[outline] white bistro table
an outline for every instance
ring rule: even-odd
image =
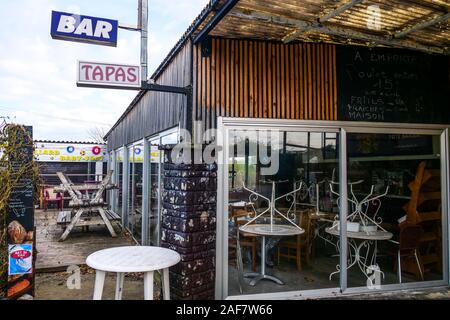
[[[159,270],[163,270],[163,296],[164,300],[170,300],[169,271],[169,267],[178,263],[181,259],[180,255],[175,251],[165,248],[149,246],[126,246],[122,247],[111,248],[98,251],[88,256],[85,263],[90,267],[96,270],[96,274],[93,300],[101,300],[102,296],[105,277],[107,272],[113,272],[117,274],[117,278],[115,296],[115,300],[121,300],[123,287],[124,274],[132,272],[144,272],[144,300],[153,300],[153,280],[154,271]]]
[[[378,267],[376,260],[377,256],[377,241],[390,240],[393,236],[393,234],[389,232],[381,230],[375,231],[363,231],[355,232],[347,231],[348,244],[349,250],[353,250],[353,255],[351,251],[349,255],[350,259],[350,262],[346,268],[349,269],[356,264],[357,264],[362,273],[367,277],[370,282],[373,282],[367,273],[367,269],[373,269],[374,266]],[[339,237],[341,232],[335,227],[331,227],[324,230],[330,234]],[[336,266],[337,271],[331,273],[329,277],[330,281],[333,275],[340,272],[340,265]],[[362,247],[366,249],[364,254],[361,253]],[[378,268],[377,270],[382,274],[384,279],[384,273]],[[361,243],[358,245],[355,240],[361,240]],[[339,249],[339,245],[335,246]]]
[[[250,285],[254,286],[261,280],[270,280],[283,286],[284,282],[272,275],[267,275],[265,269],[265,240],[267,236],[291,236],[303,234],[304,230],[299,228],[292,225],[271,224],[248,224],[250,225],[245,225],[238,228],[243,232],[258,235],[262,237],[261,246],[261,273],[253,273],[253,272],[244,274],[244,277],[249,278],[254,278],[250,281]]]

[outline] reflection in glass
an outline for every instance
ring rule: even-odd
[[[229,203],[228,207],[229,233],[229,284],[229,295],[265,293],[339,287],[339,275],[330,280],[329,275],[335,268],[338,259],[336,247],[337,242],[335,237],[326,233],[325,228],[331,225],[338,211],[336,198],[330,191],[329,183],[338,179],[338,168],[337,133],[309,132],[272,132],[255,130],[249,131],[230,131],[229,139],[228,184]],[[276,209],[305,231],[301,234],[292,236],[274,235],[265,236],[264,242],[262,235],[242,231],[243,226],[268,209],[268,201],[271,197],[280,199],[274,202]],[[284,230],[291,223],[276,213],[272,221],[279,230]],[[271,275],[282,281],[283,285],[270,280],[253,281],[254,277],[251,273]],[[270,224],[270,214],[266,213],[253,222],[257,224]],[[272,165],[275,161],[279,163],[275,171]],[[255,197],[254,192],[260,195]]]

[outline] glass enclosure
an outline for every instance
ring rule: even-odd
[[[432,125],[417,129],[393,125],[371,129],[360,126],[334,122],[314,126],[312,122],[289,122],[289,129],[278,124],[276,120],[268,120],[275,125],[243,123],[244,119],[226,119],[230,122],[223,127],[225,135],[221,141],[227,148],[219,154],[224,164],[220,168],[218,186],[218,214],[219,234],[223,246],[218,247],[218,274],[221,279],[217,297],[263,295],[268,298],[276,294],[320,289],[333,293],[351,290],[365,291],[447,284],[448,271],[447,178],[447,129]]]

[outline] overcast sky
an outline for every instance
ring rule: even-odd
[[[70,140],[91,140],[88,131],[96,127],[108,129],[113,125],[135,96],[137,91],[83,88],[76,87],[76,60],[99,61],[130,64],[139,64],[139,42],[140,36],[139,32],[119,30],[117,47],[110,47],[57,40],[53,40],[50,35],[51,10],[115,19],[122,23],[136,25],[138,0],[0,0],[0,117],[10,117],[9,121],[33,126],[35,139]],[[149,77],[209,0],[149,0]]]

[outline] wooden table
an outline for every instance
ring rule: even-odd
[[[55,188],[55,191],[60,192],[67,192],[70,196],[71,200],[69,203],[69,208],[73,210],[60,212],[60,217],[58,217],[58,221],[63,220],[68,223],[64,231],[59,240],[64,241],[68,236],[75,226],[87,227],[90,225],[95,225],[104,224],[113,238],[117,236],[110,222],[109,216],[113,219],[115,219],[115,214],[106,210],[106,204],[103,200],[103,191],[116,188],[116,185],[110,183],[112,175],[111,169],[100,183],[94,184],[90,184],[74,185],[66,175],[61,172],[57,172],[57,175],[60,179],[62,183],[60,187]],[[101,219],[88,219],[85,221],[80,220],[81,216],[89,213],[94,213],[99,215]],[[81,191],[87,192],[84,195]],[[91,196],[88,192],[91,191]]]
[[[115,296],[115,300],[121,300],[123,288],[124,274],[131,272],[144,272],[144,300],[153,300],[153,289],[154,271],[159,270],[163,270],[163,296],[164,300],[170,300],[169,267],[178,263],[181,259],[180,255],[175,251],[165,248],[149,246],[126,246],[124,247],[119,247],[102,250],[96,252],[87,257],[86,264],[90,267],[96,270],[95,284],[93,298],[95,300],[101,300],[102,296],[105,278],[107,272],[113,272],[117,274],[117,278]]]
[[[261,246],[261,273],[248,273],[244,274],[244,277],[249,278],[254,278],[250,281],[250,285],[254,286],[261,280],[270,280],[278,284],[283,285],[283,281],[272,275],[267,275],[265,268],[265,241],[267,236],[289,236],[298,235],[304,233],[304,230],[299,228],[292,225],[271,224],[250,224],[239,227],[240,231],[261,236],[262,237]]]

